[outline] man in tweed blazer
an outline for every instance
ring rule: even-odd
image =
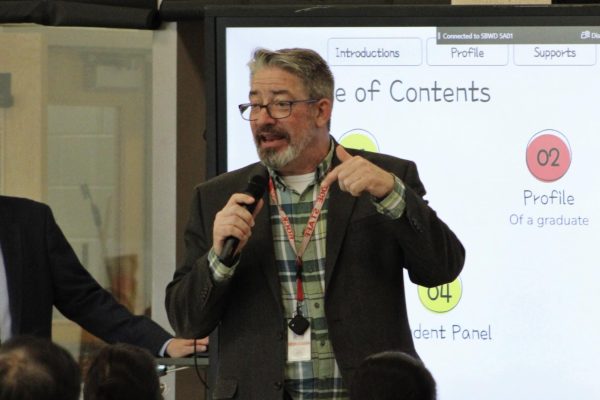
[[[250,103],[239,105],[243,118],[249,120],[261,162],[217,177],[196,187],[185,235],[186,256],[167,288],[166,306],[170,321],[179,335],[206,335],[218,327],[219,340],[217,374],[212,393],[214,399],[347,399],[353,373],[365,356],[387,350],[397,350],[416,355],[409,326],[404,295],[403,269],[416,284],[432,287],[455,280],[462,268],[465,254],[461,243],[423,198],[425,191],[413,162],[374,153],[344,149],[328,135],[333,98],[333,78],[324,60],[313,50],[287,49],[273,52],[259,48],[250,64],[251,74]],[[261,199],[242,193],[250,178],[262,172],[267,166],[270,185]],[[298,335],[309,335],[303,345],[287,326],[298,313],[309,322],[309,328]],[[232,264],[222,251],[228,236],[240,240]],[[298,345],[308,347],[300,357],[295,354]],[[245,207],[256,202],[256,208],[252,214]],[[302,242],[304,237],[310,238],[306,248]],[[310,215],[318,215],[311,223]]]

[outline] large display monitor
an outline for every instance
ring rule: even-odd
[[[490,399],[600,399],[600,348],[598,336],[600,329],[600,259],[596,248],[600,239],[600,174],[595,163],[600,157],[600,8],[596,6],[507,6],[335,7],[307,8],[271,7],[239,8],[208,8],[207,14],[209,85],[209,170],[214,174],[237,168],[257,160],[248,122],[241,119],[236,105],[248,100],[249,76],[247,65],[254,48],[310,47],[328,60],[336,80],[331,133],[341,144],[390,154],[416,162],[431,205],[458,235],[467,250],[466,267],[457,282],[430,289],[407,283],[406,292],[411,327],[417,350],[438,381],[439,400]]]

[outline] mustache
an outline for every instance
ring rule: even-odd
[[[289,141],[290,137],[289,133],[284,130],[278,129],[272,126],[265,126],[257,131],[255,135],[256,139],[262,141],[272,139],[284,139]]]

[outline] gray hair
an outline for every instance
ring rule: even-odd
[[[300,78],[308,92],[309,97],[315,99],[327,98],[333,101],[334,81],[333,75],[326,61],[316,52],[310,49],[296,48],[283,49],[272,51],[263,48],[259,48],[254,51],[252,60],[248,63],[251,79],[258,70],[268,67],[275,67],[280,68]]]

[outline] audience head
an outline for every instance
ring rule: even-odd
[[[163,398],[161,393],[159,379],[155,359],[147,350],[131,345],[121,343],[103,347],[92,360],[85,378],[83,392],[84,400],[159,400]]]
[[[47,339],[28,336],[14,337],[0,346],[0,400],[79,400],[81,380],[79,367],[73,357],[62,347]]]
[[[360,365],[353,378],[350,393],[351,400],[436,400],[436,384],[433,377],[421,360],[402,352],[396,351],[387,351],[369,356]]]

